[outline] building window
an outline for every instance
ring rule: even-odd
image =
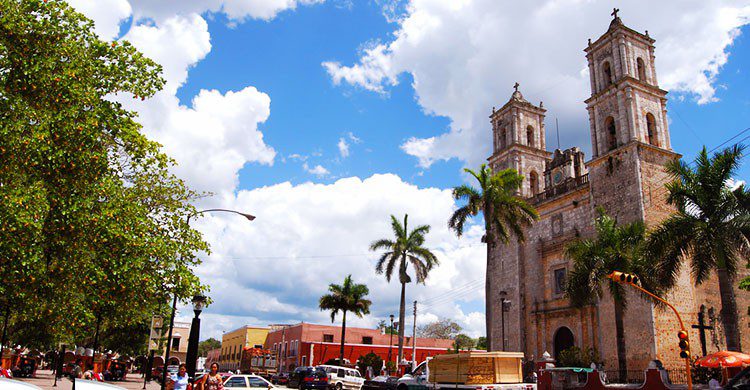
[[[566,268],[560,268],[553,271],[554,285],[554,291],[556,295],[560,295],[564,294],[566,285]]]
[[[605,61],[602,66],[603,73],[604,79],[604,86],[606,87],[612,84],[612,72],[610,64],[608,61]]]
[[[535,146],[534,133],[534,129],[532,126],[528,126],[526,131],[527,145],[533,147]]]
[[[372,337],[364,336],[362,338],[362,344],[373,344],[373,339]]]
[[[172,346],[172,350],[175,351],[179,351],[180,343],[180,338],[173,338]]]
[[[617,132],[615,123],[614,118],[610,116],[605,119],[605,127],[607,130],[607,140],[608,150],[614,150],[617,146]]]
[[[323,342],[333,342],[334,339],[332,334],[324,334],[323,337]]]
[[[258,349],[262,349],[263,347],[263,345],[257,344],[256,344],[252,347]]]
[[[532,197],[538,193],[538,174],[534,171],[532,171],[529,176],[529,193]]]
[[[647,135],[647,142],[652,145],[659,146],[656,128],[655,119],[651,113],[647,113],[646,116],[647,132],[646,137]]]
[[[638,79],[641,81],[646,82],[645,65],[643,59],[639,57],[638,59],[637,57],[637,67]]]

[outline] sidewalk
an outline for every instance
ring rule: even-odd
[[[52,387],[55,381],[51,371],[49,370],[37,370],[35,378],[14,378],[14,379],[33,384],[40,387],[45,390],[72,390],[72,382],[66,378],[59,378],[57,381],[57,387]],[[110,382],[106,382],[118,386],[119,386],[129,390],[138,390],[143,389],[143,378],[140,377],[140,374],[128,374],[126,381]],[[153,381],[146,385],[146,390],[159,390],[160,388],[159,384]]]

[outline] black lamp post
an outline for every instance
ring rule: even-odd
[[[201,295],[197,295],[192,298],[193,307],[195,315],[192,321],[186,357],[187,374],[190,378],[194,378],[195,374],[198,351],[198,346],[200,334],[200,320],[199,316],[206,304],[206,297]]]
[[[173,301],[169,327],[168,337],[162,376],[161,386],[161,390],[165,390],[167,373],[167,367],[169,362],[171,345],[172,343],[172,337],[175,313],[176,311],[177,295],[175,290]],[[189,229],[190,220],[193,215],[197,215],[209,212],[225,212],[237,214],[242,216],[252,222],[256,217],[250,214],[228,209],[215,208],[198,211],[192,214],[189,214],[186,218],[186,223]],[[195,362],[193,362],[193,374],[194,372]]]
[[[504,297],[509,294],[505,291],[500,291],[500,322],[502,325],[502,331],[499,336],[502,337],[501,343],[503,352],[505,350],[505,311],[506,313],[505,306],[505,302],[511,303]]]

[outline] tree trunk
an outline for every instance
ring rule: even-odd
[[[720,313],[724,330],[727,350],[732,351],[741,351],[741,344],[739,334],[739,328],[736,301],[733,289],[733,281],[726,269],[719,269],[717,270],[722,308]]]
[[[401,282],[401,286],[400,309],[399,313],[398,336],[398,355],[397,366],[403,358],[404,332],[405,310],[405,282]]]
[[[344,352],[345,343],[346,325],[346,310],[344,310],[343,313],[342,329],[341,334],[341,341],[340,350],[339,365],[343,366]]]
[[[618,361],[619,378],[621,382],[626,383],[627,379],[627,356],[624,329],[623,321],[624,313],[624,307],[620,302],[616,301],[614,302],[615,314],[616,336],[616,345]]]
[[[491,234],[490,232],[491,226],[488,221],[487,213],[485,211],[485,234],[486,256],[485,285],[485,304],[486,340],[487,351],[494,351],[494,341],[492,333],[493,307],[494,298],[492,284],[490,279],[491,267]],[[487,210],[487,206],[485,204],[485,210]]]

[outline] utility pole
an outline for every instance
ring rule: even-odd
[[[415,299],[414,304],[413,313],[414,315],[413,328],[412,345],[412,369],[413,371],[416,367],[417,363],[416,352],[416,331],[417,309],[417,302]]]

